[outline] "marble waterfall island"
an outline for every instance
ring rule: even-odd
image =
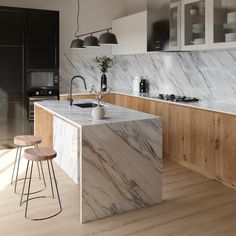
[[[56,161],[59,166],[67,173],[80,188],[80,222],[82,223],[94,220],[132,210],[142,208],[162,202],[162,122],[160,117],[108,104],[104,104],[106,112],[106,118],[98,121],[94,121],[91,116],[91,108],[80,108],[76,106],[69,107],[68,102],[56,101],[44,101],[39,103],[35,103],[35,134],[40,136],[44,139],[42,146],[53,146],[58,154]],[[80,103],[88,102],[80,99]]]

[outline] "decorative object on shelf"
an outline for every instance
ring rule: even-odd
[[[95,95],[96,97],[97,105],[98,106],[92,109],[92,113],[91,114],[94,120],[99,120],[104,118],[106,113],[104,108],[101,104],[102,99],[104,98],[107,93],[101,92],[103,91],[98,91],[96,90],[94,84],[89,92],[90,92],[90,93]]]
[[[101,45],[114,45],[118,44],[118,42],[115,34],[114,34],[109,31],[113,29],[112,28],[108,28],[91,32],[83,34],[78,35],[79,29],[79,23],[80,5],[80,0],[78,0],[77,22],[77,29],[75,33],[75,38],[71,43],[71,48],[80,48],[93,47],[97,47]],[[104,31],[108,31],[100,35],[99,41],[97,37],[93,36],[93,34],[104,32]],[[83,41],[80,37],[84,37],[87,36]]]
[[[133,82],[133,92],[137,92],[138,94],[139,90],[140,78],[139,76],[135,76]]]
[[[94,62],[98,64],[99,69],[102,73],[101,82],[101,91],[106,92],[107,90],[107,78],[106,74],[111,67],[112,69],[112,67],[116,62],[116,61],[115,57],[107,57],[106,55],[102,57],[96,57],[94,60]]]
[[[148,81],[146,77],[142,77],[141,81],[140,82],[140,93],[147,93],[148,91]]]

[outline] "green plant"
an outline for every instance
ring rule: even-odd
[[[116,65],[116,61],[115,57],[107,57],[106,55],[102,57],[96,57],[94,60],[95,63],[97,63],[99,68],[102,73],[106,73],[108,72],[108,68],[109,70],[115,63]]]

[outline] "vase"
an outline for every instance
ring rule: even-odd
[[[104,118],[105,116],[105,109],[102,107],[98,105],[98,106],[92,109],[92,116],[94,120],[100,120]]]
[[[103,73],[101,79],[101,91],[106,92],[107,90],[107,77],[105,73]]]

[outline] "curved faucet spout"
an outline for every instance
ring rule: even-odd
[[[72,93],[72,89],[73,81],[77,78],[79,78],[83,80],[84,86],[87,91],[87,87],[86,82],[84,78],[85,77],[79,76],[81,75],[77,75],[75,76],[70,80],[69,93],[68,99],[70,103],[70,106],[74,105],[73,104]]]

